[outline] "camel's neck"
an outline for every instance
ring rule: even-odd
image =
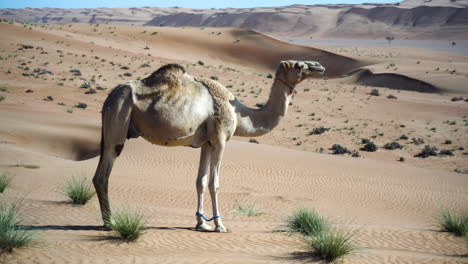
[[[252,137],[264,135],[269,132],[278,125],[282,117],[286,114],[291,97],[288,92],[293,86],[286,85],[282,80],[275,79],[269,96],[268,102],[260,109],[254,109],[244,106],[237,99],[233,103],[237,116],[237,127],[234,135],[239,136]]]

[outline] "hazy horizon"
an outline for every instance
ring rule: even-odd
[[[13,1],[11,0],[5,0],[0,2],[0,8],[86,8],[119,8],[140,7],[144,7],[148,6],[153,7],[171,7],[194,8],[201,8],[205,9],[214,8],[244,8],[263,7],[286,6],[297,4],[305,5],[344,4],[378,3],[395,3],[401,1],[377,0],[370,1],[348,0],[308,0],[304,1],[296,0],[286,0],[282,1],[274,0],[249,0],[227,1],[218,1],[208,0],[200,2],[198,1],[178,0],[156,1],[147,0],[139,1],[115,1],[109,0],[93,1],[89,0],[75,1],[69,1],[47,0],[40,1],[20,0]]]

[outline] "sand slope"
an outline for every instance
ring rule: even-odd
[[[11,146],[1,145],[0,150],[2,167],[17,162],[10,154],[41,166],[39,170],[8,169],[17,174],[11,189],[2,196],[7,200],[23,198],[23,214],[31,228],[38,228],[42,244],[35,248],[17,251],[14,255],[0,256],[5,263],[61,263],[65,262],[100,263],[115,261],[122,263],[246,263],[287,263],[302,262],[300,253],[305,251],[296,237],[273,232],[292,210],[303,207],[316,209],[336,224],[355,233],[355,243],[363,249],[357,255],[346,259],[346,263],[464,263],[462,256],[468,252],[463,240],[446,233],[438,232],[432,219],[439,207],[460,208],[466,205],[468,197],[466,191],[467,183],[465,175],[395,165],[388,163],[331,156],[235,141],[229,143],[222,170],[220,203],[224,222],[234,232],[227,234],[212,234],[193,231],[195,203],[195,179],[198,151],[187,148],[165,148],[153,146],[142,140],[132,140],[127,144],[112,173],[110,191],[112,202],[115,208],[128,206],[142,210],[148,219],[148,229],[142,239],[133,244],[120,243],[111,232],[99,231],[96,226],[101,224],[97,199],[82,208],[69,206],[59,191],[65,177],[74,173],[91,174],[97,163],[97,158],[84,162],[74,162],[52,157]],[[265,215],[249,218],[228,213],[238,204],[255,204],[264,211]]]

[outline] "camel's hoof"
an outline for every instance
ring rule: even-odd
[[[200,225],[200,223],[196,225],[195,229],[198,231],[212,231],[212,227],[208,224],[204,222],[202,223]]]
[[[231,231],[225,227],[223,226],[217,226],[214,230],[214,232],[223,233],[230,233]]]

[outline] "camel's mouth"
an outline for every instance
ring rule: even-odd
[[[318,73],[321,75],[324,74],[325,70],[325,68],[324,67],[320,65],[321,66],[317,66],[309,67],[309,69],[311,72]]]

